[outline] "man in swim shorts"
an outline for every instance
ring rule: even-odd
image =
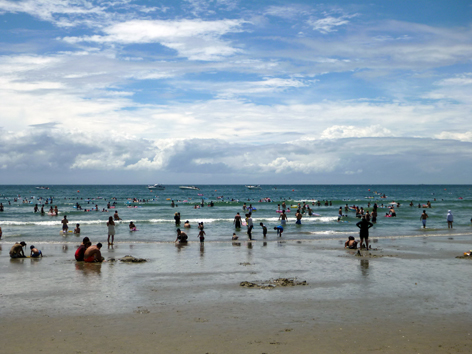
[[[427,214],[424,209],[423,212],[421,216],[420,217],[421,222],[422,220],[423,228],[427,227],[426,226],[426,219],[428,218],[428,214]]]
[[[235,228],[241,228],[241,217],[239,212],[238,211],[234,219]]]
[[[26,247],[26,243],[23,241],[19,242],[21,243],[15,243],[12,247],[10,251],[10,257],[13,258],[26,258],[25,253],[24,255],[23,247]]]
[[[365,216],[363,216],[361,221],[356,224],[356,226],[360,228],[360,239],[361,249],[364,239],[365,239],[366,250],[367,249],[369,248],[368,242],[369,232],[369,228],[373,226],[374,225],[370,222],[366,220]]]
[[[101,243],[97,243],[97,245],[88,247],[85,251],[84,256],[84,261],[89,263],[92,262],[102,262],[105,260],[104,259],[101,255],[101,251],[99,250],[103,247]]]
[[[285,225],[288,219],[286,214],[284,209],[283,211],[282,209],[282,212],[279,217],[280,222],[281,220],[281,225]]]
[[[67,217],[65,214],[64,217],[62,221],[61,220],[62,224],[62,231],[65,233],[67,233],[68,229],[68,222]]]
[[[42,252],[36,248],[32,245],[30,247],[31,252],[30,256],[34,258],[41,257],[43,257]]]
[[[302,214],[299,209],[298,209],[295,215],[295,216],[297,220],[296,219],[296,224],[301,225]]]

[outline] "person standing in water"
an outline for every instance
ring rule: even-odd
[[[284,225],[285,225],[288,219],[286,214],[284,209],[283,211],[282,209],[282,212],[279,217],[279,219],[281,222],[282,227]]]
[[[107,221],[108,233],[108,245],[112,245],[114,244],[115,228],[115,224],[112,216],[110,216],[108,222]],[[110,243],[110,239],[111,237],[111,241]]]
[[[241,217],[239,212],[238,211],[235,217],[233,222],[235,226],[236,229],[241,228]]]
[[[361,249],[364,239],[365,239],[366,250],[367,249],[369,249],[368,241],[369,233],[369,228],[373,226],[374,225],[370,222],[366,220],[365,216],[363,216],[361,221],[356,224],[357,228],[358,226],[360,230],[360,239]]]
[[[451,210],[448,210],[447,219],[448,228],[453,228],[453,216]]]
[[[61,220],[62,224],[62,229],[63,233],[67,233],[68,229],[68,222],[67,217],[65,214],[64,217],[62,221]]]
[[[423,228],[426,228],[426,219],[428,218],[428,214],[427,214],[424,209],[423,212],[421,216],[420,217],[421,222],[422,220]]]

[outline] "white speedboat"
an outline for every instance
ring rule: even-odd
[[[155,184],[153,185],[148,185],[147,188],[151,190],[165,190],[165,187],[161,184]]]
[[[201,190],[198,187],[194,186],[179,186],[180,189],[195,190]]]
[[[260,185],[246,185],[246,188],[251,189],[262,189]]]

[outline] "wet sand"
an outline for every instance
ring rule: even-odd
[[[367,352],[402,353],[469,353],[472,348],[472,307],[470,303],[472,259],[457,259],[463,252],[472,248],[471,236],[450,238],[440,237],[382,240],[373,244],[377,250],[362,253],[361,258],[353,252],[344,250],[340,241],[284,242],[241,242],[239,246],[231,243],[208,243],[202,248],[197,242],[181,249],[169,244],[136,245],[118,244],[114,250],[104,251],[104,256],[118,258],[128,254],[149,259],[147,263],[131,264],[108,262],[101,264],[77,264],[71,260],[74,249],[64,250],[61,245],[43,245],[42,249],[48,257],[38,260],[9,261],[6,243],[0,256],[0,275],[2,283],[0,311],[1,347],[5,352],[21,353],[33,350],[51,353],[136,353],[159,352],[204,353],[363,353]],[[240,287],[242,281],[264,282],[279,277],[287,277],[308,282],[305,286],[279,287],[271,290]]]

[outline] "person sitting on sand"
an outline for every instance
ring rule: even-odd
[[[30,247],[31,252],[30,256],[34,258],[41,257],[43,257],[42,252],[36,248],[32,245]]]
[[[98,244],[94,246],[92,245],[85,250],[84,257],[84,261],[89,263],[92,262],[103,262],[104,258],[102,257],[100,249],[102,248],[102,244],[100,243],[96,243]]]
[[[135,225],[132,221],[130,221],[129,226],[129,230],[132,231],[136,231],[137,229]]]
[[[347,241],[345,243],[345,248],[353,249],[357,249],[357,245],[358,243],[353,236],[349,236]]]
[[[84,255],[87,248],[91,246],[91,243],[88,237],[84,237],[82,244],[78,247],[75,253],[75,257],[76,261],[84,261]]]
[[[191,226],[188,220],[184,223],[184,228],[191,228]]]
[[[187,243],[187,242],[188,237],[187,234],[183,232],[178,228],[176,231],[177,231],[177,236],[175,242],[183,243]]]
[[[18,242],[13,245],[10,251],[10,257],[13,258],[26,258],[25,253],[24,255],[23,247],[26,247],[27,244],[23,241],[22,240],[19,244]]]
[[[76,228],[74,230],[74,234],[80,234],[80,224],[76,224]]]
[[[237,237],[236,233],[233,233],[232,238],[232,240],[238,240],[238,235]]]
[[[277,235],[280,237],[282,237],[283,232],[284,230],[282,225],[278,225],[280,226],[274,227],[274,231],[275,230],[277,231]]]

